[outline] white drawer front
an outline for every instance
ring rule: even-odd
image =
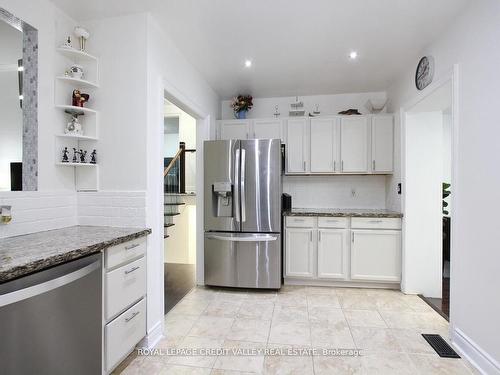
[[[129,352],[133,349],[138,342],[146,335],[146,304],[144,299],[143,299],[105,326],[105,332],[106,367],[108,372]]]
[[[354,229],[401,229],[401,218],[352,218],[351,227]]]
[[[292,216],[288,216],[286,219],[286,225],[289,227],[307,227],[307,228],[316,226],[315,225],[315,217],[308,217]]]
[[[145,254],[146,250],[146,237],[143,237],[130,241],[114,246],[110,247],[105,250],[105,257],[106,269],[110,269],[127,262],[131,260],[139,257]]]
[[[344,217],[319,217],[318,220],[318,227],[323,228],[347,228],[348,226],[348,218]]]
[[[137,260],[112,271],[107,273],[105,277],[105,302],[106,320],[108,320],[131,304],[139,299],[146,294],[146,265],[145,258],[143,257]]]

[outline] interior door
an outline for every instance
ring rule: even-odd
[[[204,227],[206,231],[233,231],[240,230],[240,226],[237,220],[238,209],[239,205],[237,180],[238,170],[236,159],[240,141],[236,140],[222,140],[220,141],[205,141],[204,146],[204,203],[205,207],[204,212]],[[229,214],[223,214],[229,216],[221,216],[220,210],[218,206],[218,198],[214,191],[214,183],[226,182],[230,184],[231,188],[230,198],[232,207]]]
[[[345,117],[341,119],[341,168],[344,173],[368,173],[368,119],[363,116],[353,116],[351,117]]]
[[[242,140],[240,143],[240,156],[241,160],[240,175],[241,217],[241,231],[246,232],[280,232],[281,228],[281,145],[280,139],[264,140]]]

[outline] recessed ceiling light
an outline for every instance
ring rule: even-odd
[[[245,59],[245,67],[250,68],[252,65],[252,61],[247,59],[246,61]]]
[[[358,53],[355,51],[351,51],[349,55],[349,58],[352,60],[356,59],[358,57]]]

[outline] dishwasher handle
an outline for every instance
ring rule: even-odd
[[[53,271],[57,269],[57,267],[43,272],[54,272],[56,277],[40,283],[16,290],[0,295],[0,307],[6,306],[18,302],[34,297],[53,290],[68,284],[84,277],[88,275],[96,270],[101,268],[101,259],[100,254],[96,256],[96,260],[89,264],[88,261],[82,262],[83,264],[75,270],[73,269],[68,273],[62,275],[58,272]],[[64,264],[58,267],[64,267],[66,265]],[[82,260],[74,261],[76,262],[83,261]]]

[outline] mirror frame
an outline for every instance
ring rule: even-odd
[[[0,7],[0,20],[5,22],[23,33],[23,76],[22,85],[23,89],[22,110],[22,125],[23,129],[22,156],[22,191],[36,191],[38,187],[38,30],[33,27],[4,9]]]

